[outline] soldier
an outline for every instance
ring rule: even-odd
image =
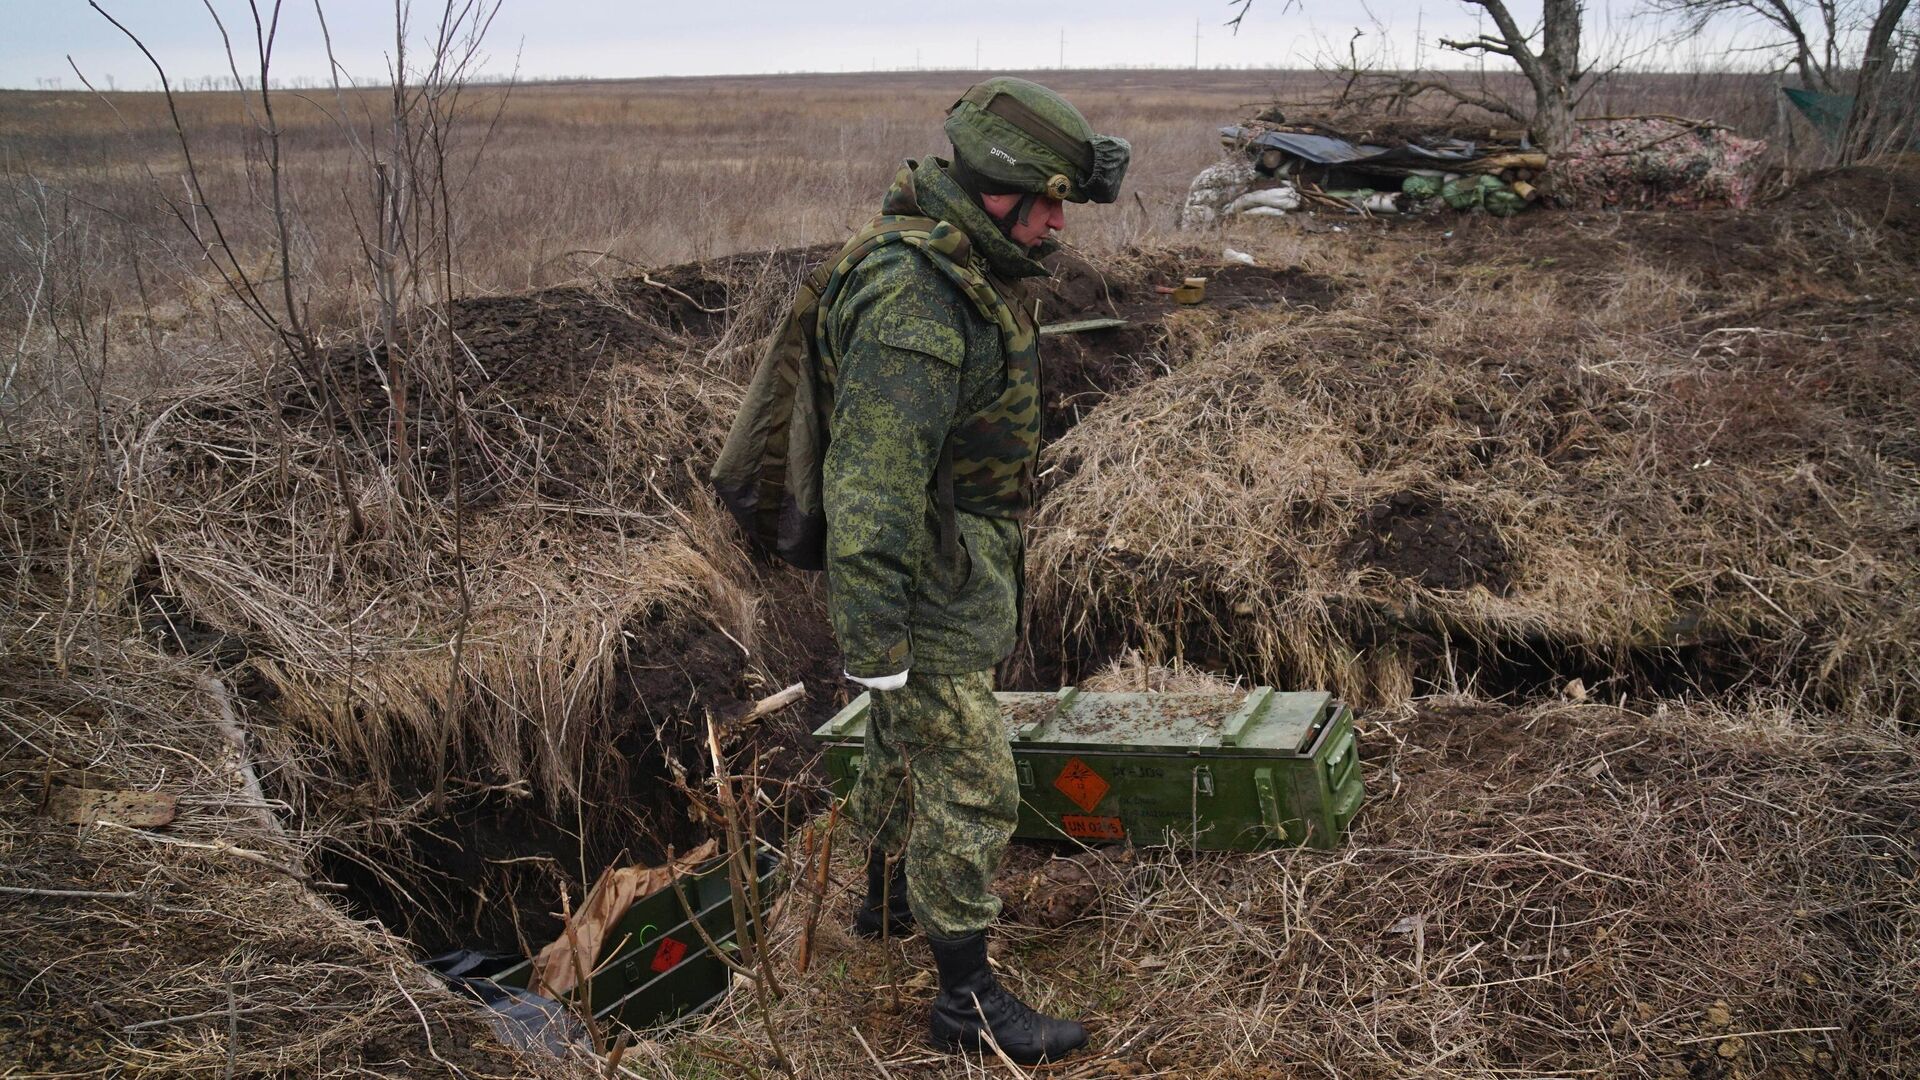
[[[1049,273],[1038,261],[1064,223],[1064,202],[1114,201],[1130,156],[1125,140],[1095,134],[1077,108],[1044,87],[1016,78],[994,78],[972,87],[947,114],[953,160],[909,161],[897,176],[879,219],[844,251],[823,293],[818,346],[832,403],[822,478],[830,617],[850,679],[872,690],[862,774],[846,806],[870,840],[867,895],[855,927],[866,935],[924,929],[939,972],[930,1035],[940,1045],[977,1051],[988,1035],[1018,1063],[1055,1060],[1086,1042],[1082,1024],[1039,1014],[998,984],[988,965],[987,930],[1001,907],[989,886],[1016,822],[1020,794],[1006,728],[994,698],[992,669],[1015,645],[1022,595],[1023,521],[1031,507],[1040,418],[1036,304],[1023,296],[1022,281]],[[883,237],[904,220],[926,229],[900,244]]]

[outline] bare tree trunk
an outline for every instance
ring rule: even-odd
[[[1540,48],[1536,54],[1531,43],[1531,35],[1523,30],[1503,0],[1469,0],[1486,11],[1498,28],[1498,35],[1483,35],[1468,41],[1441,40],[1442,46],[1457,51],[1506,56],[1513,60],[1534,90],[1534,107],[1529,122],[1530,133],[1540,146],[1552,153],[1565,147],[1575,134],[1574,109],[1577,87],[1589,72],[1579,65],[1581,0],[1544,0]]]
[[[1880,106],[1887,69],[1891,68],[1893,35],[1909,4],[1909,0],[1884,0],[1870,30],[1860,66],[1860,72],[1842,144],[1842,163],[1852,163],[1873,154],[1880,137],[1884,110]]]
[[[1549,150],[1559,150],[1570,142],[1575,132],[1574,112],[1575,88],[1582,74],[1579,67],[1581,12],[1579,0],[1545,0],[1543,8],[1543,40],[1535,71],[1528,73],[1535,91],[1535,107],[1532,125],[1534,139]]]
[[[1470,40],[1441,40],[1441,46],[1455,51],[1504,56],[1513,60],[1534,90],[1534,110],[1526,121],[1537,144],[1550,152],[1561,150],[1572,140],[1576,130],[1574,111],[1579,86],[1592,70],[1580,66],[1581,0],[1543,0],[1540,51],[1534,52],[1531,33],[1524,31],[1503,0],[1464,0],[1486,11],[1498,28],[1498,35],[1481,34]],[[1446,83],[1423,82],[1417,79],[1405,81],[1403,92],[1436,89],[1461,101],[1516,118],[1520,111],[1507,103],[1489,104],[1484,96],[1459,92]],[[1240,10],[1227,24],[1236,30],[1252,5],[1252,0],[1228,0]]]

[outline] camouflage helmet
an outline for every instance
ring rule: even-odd
[[[1017,77],[996,77],[972,86],[949,111],[943,127],[953,146],[961,178],[979,194],[1044,194],[1062,201],[1111,203],[1116,199],[1130,159],[1130,146],[1124,139],[1095,134],[1082,114],[1061,96],[1043,86]]]

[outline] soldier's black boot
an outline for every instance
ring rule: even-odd
[[[972,1051],[986,1049],[985,1034],[989,1031],[1003,1052],[1019,1065],[1058,1060],[1086,1043],[1087,1031],[1079,1022],[1051,1018],[1034,1010],[999,985],[988,964],[987,934],[983,931],[955,938],[927,937],[938,970],[940,990],[932,1009],[930,1036],[935,1045]]]
[[[904,856],[894,859],[890,882],[886,866],[887,858],[877,849],[870,852],[867,867],[867,892],[861,907],[856,914],[854,931],[863,937],[878,938],[884,933],[889,936],[904,936],[912,931],[914,923],[907,897],[906,865]]]

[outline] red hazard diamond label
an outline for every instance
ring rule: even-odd
[[[1110,789],[1110,784],[1082,760],[1076,757],[1069,760],[1054,781],[1054,785],[1084,811],[1091,812]]]
[[[680,963],[687,951],[687,944],[672,938],[664,938],[660,942],[655,952],[650,965],[653,971],[663,973]]]

